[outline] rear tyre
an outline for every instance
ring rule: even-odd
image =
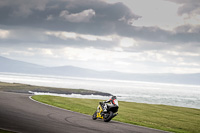
[[[92,119],[95,120],[97,119],[97,111],[93,114]]]
[[[112,111],[109,111],[109,113],[107,115],[106,117],[105,115],[104,122],[109,122],[113,117],[113,112]]]

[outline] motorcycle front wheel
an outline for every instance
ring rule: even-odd
[[[110,111],[108,113],[104,115],[104,122],[109,122],[113,117],[113,113],[114,112]]]
[[[92,119],[95,120],[97,119],[97,111],[93,114]]]

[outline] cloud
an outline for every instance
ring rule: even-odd
[[[48,30],[63,31],[72,32],[76,31],[78,33],[85,34],[104,35],[113,34],[117,34],[118,24],[120,22],[122,27],[124,25],[129,25],[130,22],[133,22],[139,18],[139,16],[134,14],[128,7],[121,3],[109,4],[103,1],[89,0],[84,1],[78,0],[73,1],[69,0],[61,1],[54,1],[48,0],[42,1],[42,7],[39,7],[40,3],[40,0],[31,0],[28,2],[24,0],[15,0],[15,2],[9,0],[6,2],[1,2],[4,3],[0,7],[0,17],[1,19],[0,24],[10,26],[20,26],[34,28],[40,28]],[[123,17],[123,22],[122,20]]]
[[[1,0],[0,3],[0,8],[4,8],[8,10],[6,11],[10,11],[8,12],[11,17],[15,16],[20,17],[26,17],[32,14],[33,12],[34,14],[34,10],[44,11],[46,7],[46,5],[48,2],[48,0],[33,0],[29,1],[23,0],[14,0],[16,1],[8,0],[3,0],[3,1]],[[10,8],[12,7],[13,9]]]
[[[174,2],[181,5],[178,10],[178,14],[181,15],[187,14],[188,15],[193,15],[195,14],[200,15],[200,4],[199,0],[166,0],[169,1]]]
[[[195,26],[187,24],[188,25],[182,25],[175,28],[175,31],[178,33],[200,33],[200,25]]]
[[[200,49],[199,45],[200,39],[200,28],[199,24],[188,24],[180,25],[172,30],[168,31],[156,26],[143,26],[133,25],[137,21],[142,17],[136,14],[122,3],[108,3],[104,0],[32,0],[0,0],[0,55],[4,55],[23,60],[42,64],[44,65],[67,64],[72,63],[69,65],[83,66],[85,65],[89,68],[105,69],[106,67],[115,70],[136,71],[144,72],[143,69],[149,72],[164,72],[185,70],[189,70],[190,66],[194,71],[199,69],[200,63]],[[196,1],[187,2],[186,0],[181,1],[175,0],[176,3],[180,4],[178,13],[181,15],[189,14],[190,16],[194,15],[198,15],[198,10],[194,5]],[[149,15],[150,19],[154,19]],[[44,61],[46,58],[48,62]]]
[[[134,39],[125,37],[124,39],[123,37],[120,41],[120,46],[123,47],[128,48],[133,46],[137,46],[138,45],[136,41]]]
[[[91,18],[95,16],[95,11],[92,9],[88,9],[81,12],[72,14],[70,14],[67,10],[63,10],[60,14],[59,16],[65,19],[66,21],[78,23],[83,22],[89,22]]]
[[[65,40],[70,39],[74,39],[74,40],[78,39],[82,39],[90,41],[95,41],[99,40],[108,41],[112,41],[112,37],[106,36],[98,36],[92,35],[80,34],[72,32],[66,32],[58,31],[56,32],[52,31],[49,31],[45,32],[47,35],[54,36],[61,39]]]
[[[53,20],[53,16],[52,15],[48,15],[46,19],[47,20]]]
[[[44,44],[44,42],[48,42],[48,36],[43,33],[43,30],[39,29],[27,28],[21,27],[19,30],[19,28],[4,30],[0,30],[0,39],[1,45],[6,44],[12,44],[17,46],[18,44],[22,43],[26,44],[25,43],[29,44],[27,43],[36,43],[36,45],[38,45],[43,42]],[[1,39],[2,38],[4,39]]]
[[[122,3],[107,3],[104,1],[88,0],[84,1],[78,0],[60,0],[56,1],[48,0],[29,0],[28,2],[25,0],[15,0],[14,2],[11,0],[6,1],[1,1],[0,6],[0,19],[1,17],[0,26],[5,25],[10,28],[20,29],[23,27],[34,29],[36,28],[48,31],[53,31],[74,32],[78,34],[82,34],[100,36],[117,35],[136,39],[152,41],[157,42],[180,42],[184,43],[193,42],[200,42],[200,34],[199,30],[198,25],[194,26],[188,30],[184,30],[184,32],[180,32],[185,26],[175,28],[174,31],[168,31],[154,26],[150,27],[138,26],[134,26],[134,22],[138,20],[141,16],[135,14],[126,6]],[[186,1],[175,0],[175,2],[182,4],[186,6],[184,11],[181,11],[182,13],[186,12],[186,7],[192,7],[190,11],[197,13],[199,8],[196,8],[195,4],[199,5],[198,2],[194,0],[191,3]]]
[[[4,30],[0,29],[0,37],[1,39],[5,39],[9,37],[10,33],[10,31],[6,30]]]

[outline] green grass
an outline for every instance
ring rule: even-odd
[[[0,129],[0,133],[15,133],[13,132],[12,132]]]
[[[119,104],[120,106],[119,111],[119,115],[113,119],[117,121],[118,121],[137,125],[154,128],[162,130],[180,133],[200,133],[200,109],[196,109],[180,107],[161,105],[148,104],[129,102],[124,102],[120,101]],[[68,98],[52,96],[36,96],[38,95],[31,97],[34,99],[41,102],[62,108],[85,114],[92,115],[96,110],[99,101],[102,101],[100,100],[82,99],[72,98]]]

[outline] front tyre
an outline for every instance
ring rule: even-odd
[[[104,122],[109,122],[113,117],[113,113],[114,112],[110,111],[108,113],[104,115]]]
[[[97,119],[97,111],[93,114],[92,119],[95,120]]]

